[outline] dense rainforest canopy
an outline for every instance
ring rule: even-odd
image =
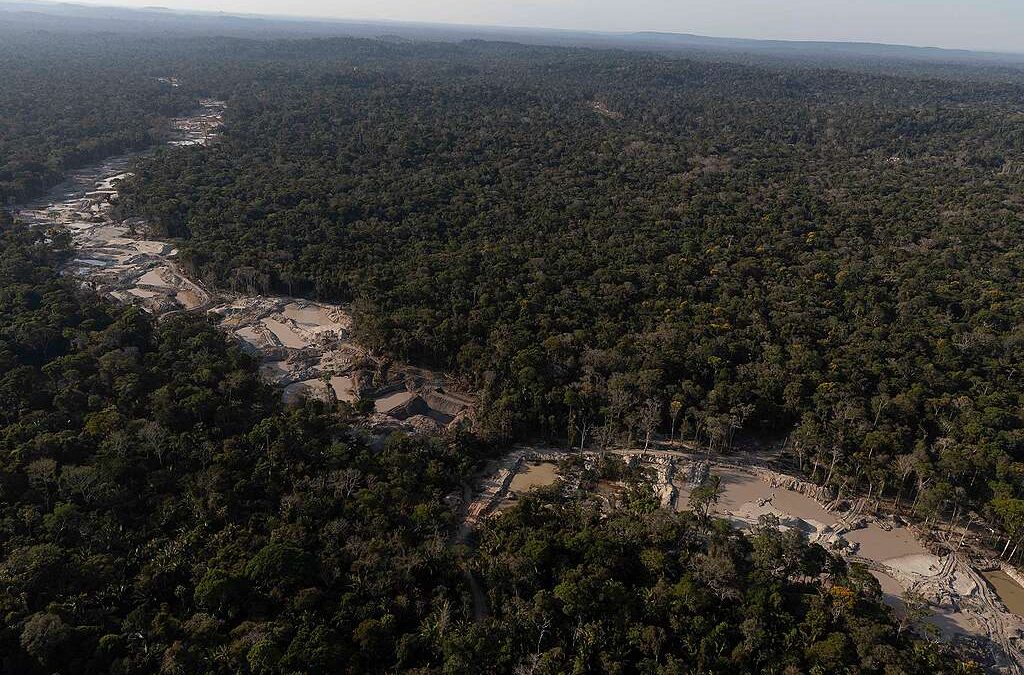
[[[0,208],[40,195],[65,177],[66,172],[115,154],[149,147],[168,132],[167,119],[195,107],[196,93],[189,87],[172,87],[158,78],[166,76],[167,60],[157,61],[157,52],[138,43],[125,43],[103,35],[90,40],[53,35],[29,37],[0,29]]]
[[[209,149],[160,152],[125,189],[124,213],[147,217],[184,243],[183,258],[194,275],[215,286],[353,301],[363,343],[401,358],[431,362],[464,374],[483,394],[482,424],[496,434],[578,440],[599,424],[626,436],[650,402],[660,411],[661,425],[721,449],[739,435],[788,440],[803,469],[836,488],[915,498],[922,513],[957,518],[974,508],[1021,536],[1022,387],[1019,375],[1024,319],[1020,249],[1024,87],[1019,82],[724,64],[637,54],[479,43],[431,45],[331,40],[249,47],[248,62],[229,75],[210,75],[230,103],[223,138]]]
[[[170,117],[209,95],[228,100],[227,126],[211,147],[161,150],[123,187],[122,214],[143,216],[181,244],[183,266],[207,284],[248,292],[274,291],[354,303],[360,340],[377,351],[450,369],[481,392],[480,431],[486,441],[527,435],[577,443],[628,437],[652,426],[725,451],[737,436],[782,440],[814,480],[842,489],[905,497],[929,517],[978,510],[1015,537],[1023,537],[1020,230],[1024,88],[1019,77],[936,77],[921,66],[901,75],[778,64],[770,68],[631,53],[474,42],[432,45],[386,40],[63,39],[2,35],[0,68],[0,196],[6,204],[38,195],[78,165],[159,140]],[[454,543],[456,516],[448,501],[489,449],[470,436],[371,438],[354,409],[309,402],[288,408],[258,380],[256,364],[202,317],[152,318],[83,293],[55,274],[69,242],[61,235],[29,231],[0,211],[0,668],[20,673],[648,673],[755,672],[946,673],[971,669],[892,618],[873,576],[765,523],[747,537],[701,514],[662,512],[641,479],[610,513],[582,491],[541,491],[483,527],[474,548]],[[486,588],[486,616],[476,614],[466,573]]]
[[[469,438],[417,439],[396,435],[373,447],[357,429],[351,408],[309,403],[285,410],[275,392],[259,384],[256,364],[202,317],[176,316],[157,323],[135,308],[119,308],[78,291],[55,274],[63,242],[45,243],[43,233],[0,222],[0,661],[0,671],[15,673],[514,673],[605,673],[780,672],[787,667],[805,672],[952,673],[966,668],[895,623],[872,576],[769,526],[749,539],[702,516],[663,513],[646,483],[636,483],[625,502],[606,517],[585,494],[566,498],[555,491],[527,499],[484,531],[480,548],[469,552],[453,544],[454,511],[443,499],[469,472],[481,451]],[[490,617],[474,617],[461,567],[478,570],[489,589]]]

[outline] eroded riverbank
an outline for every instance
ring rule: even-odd
[[[71,234],[75,254],[62,271],[89,288],[116,301],[136,305],[157,316],[183,311],[206,312],[217,317],[220,325],[261,361],[261,373],[266,381],[281,388],[284,399],[290,403],[304,396],[365,405],[373,429],[432,432],[463,423],[470,418],[475,401],[470,394],[459,392],[443,374],[395,363],[368,353],[352,340],[352,317],[344,306],[279,296],[247,296],[212,288],[190,278],[178,263],[178,250],[173,242],[150,238],[148,224],[139,219],[118,220],[113,216],[120,181],[126,178],[139,153],[116,157],[73,173],[45,197],[15,209],[16,216],[26,223],[45,228],[63,228]],[[171,145],[186,148],[214,142],[226,108],[223,101],[205,100],[193,115],[173,120]]]

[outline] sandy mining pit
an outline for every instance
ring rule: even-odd
[[[773,469],[763,458],[740,458],[709,464],[701,457],[677,451],[613,451],[627,462],[645,466],[664,509],[688,510],[690,492],[711,474],[721,478],[722,495],[711,511],[743,530],[758,526],[763,516],[775,516],[780,529],[798,529],[813,541],[853,562],[864,564],[880,583],[883,599],[898,615],[906,612],[903,596],[909,590],[928,601],[931,614],[926,620],[941,639],[984,644],[994,672],[1022,673],[1024,629],[1024,585],[1019,574],[1001,570],[981,572],[987,563],[953,547],[939,556],[929,551],[913,528],[895,520],[866,515],[833,497],[829,491]],[[578,451],[529,447],[515,449],[499,460],[492,461],[479,476],[463,509],[463,529],[472,529],[488,516],[500,516],[522,493],[540,485],[550,485],[560,478],[566,490],[579,489],[570,477],[557,475],[557,462]],[[611,504],[615,485],[601,485],[594,494]],[[583,454],[588,465],[596,462],[597,454],[589,451]],[[451,501],[458,503],[465,497],[452,494]]]
[[[83,285],[117,301],[138,306],[157,316],[184,311],[204,311],[219,317],[219,324],[260,361],[264,380],[281,388],[284,401],[293,402],[305,397],[354,404],[364,398],[371,402],[370,426],[379,431],[400,430],[429,433],[468,422],[476,400],[471,395],[459,392],[442,374],[392,363],[371,356],[351,340],[352,319],[344,307],[286,297],[242,296],[208,288],[188,277],[178,264],[175,245],[147,236],[147,224],[139,219],[117,220],[112,216],[119,181],[127,177],[138,154],[119,156],[77,171],[42,199],[15,209],[16,216],[25,222],[49,229],[59,227],[71,233],[75,255],[62,272],[81,281]],[[194,115],[173,120],[171,145],[183,147],[207,145],[215,139],[226,106],[222,101],[204,100]]]
[[[864,563],[880,582],[884,600],[899,614],[906,611],[903,596],[908,590],[921,595],[930,605],[931,614],[926,620],[942,638],[950,641],[988,639],[994,667],[1019,674],[1023,656],[1019,642],[1024,635],[1024,618],[1012,612],[983,579],[975,564],[966,553],[953,550],[937,555],[929,551],[914,529],[898,521],[863,514],[849,506],[844,510],[827,490],[763,466],[745,466],[737,463],[708,465],[704,462],[676,461],[673,484],[678,490],[676,508],[685,508],[688,492],[710,473],[722,478],[722,496],[712,511],[744,530],[757,525],[761,516],[772,515],[778,519],[780,529],[799,529],[812,541],[855,562]],[[1017,597],[1008,586],[1003,592],[1008,597]]]
[[[285,402],[294,402],[303,397],[354,404],[361,400],[372,402],[370,422],[374,428],[426,432],[435,432],[467,421],[474,403],[471,397],[451,391],[451,385],[439,374],[380,361],[372,357],[351,340],[351,317],[343,308],[329,304],[275,297],[246,297],[211,307],[208,311],[221,317],[220,325],[238,339],[244,348],[262,359],[261,372],[265,380],[281,387]]]
[[[517,495],[525,494],[535,488],[553,485],[558,478],[557,464],[552,462],[524,462],[517,473],[513,477],[509,486],[510,492]]]

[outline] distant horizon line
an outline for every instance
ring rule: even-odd
[[[134,6],[129,4],[111,4],[109,0],[90,1],[86,0],[0,0],[0,5],[35,5],[57,7],[63,6],[156,13],[170,13],[182,15],[223,16],[241,19],[271,20],[298,23],[422,26],[440,28],[475,29],[485,31],[543,32],[612,37],[657,36],[770,44],[815,46],[838,45],[949,52],[953,54],[964,54],[1024,57],[1024,49],[949,47],[932,44],[917,44],[877,41],[866,39],[845,39],[746,37],[655,29],[613,30],[590,28],[571,28],[551,26],[530,26],[492,23],[438,22],[413,19],[326,16],[322,15],[260,13],[210,9],[178,8],[157,5]]]

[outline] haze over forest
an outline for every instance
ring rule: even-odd
[[[778,0],[772,3],[755,0],[688,0],[681,2],[642,0],[627,3],[620,0],[512,0],[498,4],[476,0],[452,0],[442,3],[426,3],[403,0],[305,0],[300,3],[283,3],[278,0],[171,0],[163,5],[171,9],[368,20],[377,20],[600,31],[615,33],[653,31],[778,40],[869,42],[1024,53],[1021,30],[1024,25],[1024,8],[1010,0],[980,0],[969,4],[928,0],[863,0],[854,3],[837,0]],[[88,4],[147,7],[146,0],[89,0]]]

